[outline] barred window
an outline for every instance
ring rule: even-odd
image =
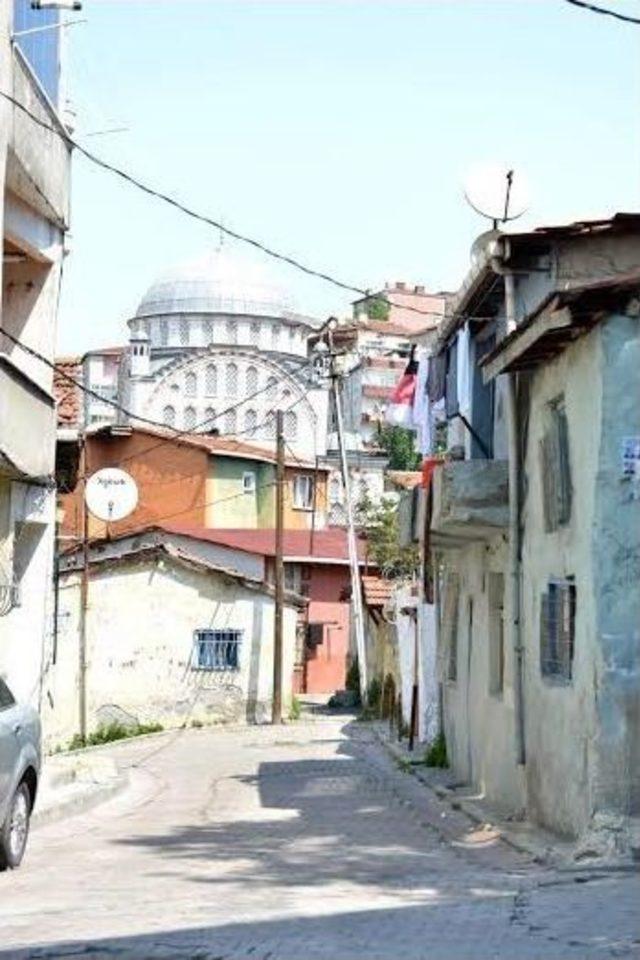
[[[186,373],[185,378],[185,395],[191,397],[197,396],[197,376],[195,372],[190,371]]]
[[[489,634],[489,694],[496,696],[502,695],[504,687],[504,593],[505,585],[504,574],[491,572],[488,575]]]
[[[250,343],[255,346],[258,346],[260,341],[260,324],[257,322],[252,322],[250,325]]]
[[[237,325],[235,321],[231,320],[227,320],[225,325],[226,333],[226,339],[227,343],[232,344],[237,344]]]
[[[243,635],[243,630],[222,630],[202,629],[194,631],[194,637],[192,655],[192,669],[210,671],[236,671],[240,669],[240,654]]]
[[[284,435],[287,440],[294,440],[297,438],[298,424],[297,414],[293,411],[287,411],[284,415]]]
[[[265,421],[264,431],[266,439],[272,440],[275,439],[276,433],[276,420],[275,413],[272,411],[267,414]]]
[[[216,413],[214,407],[208,406],[205,410],[205,419],[206,423],[203,425],[205,430],[211,430],[215,425]]]
[[[576,587],[573,578],[549,580],[547,591],[541,598],[541,630],[540,649],[541,673],[545,677],[565,682],[571,682],[574,651],[576,600]]]
[[[255,434],[257,423],[257,414],[255,410],[250,409],[245,412],[244,419],[244,432],[251,436]]]
[[[189,406],[185,408],[184,415],[184,430],[193,430],[196,425],[196,411],[193,406]]]
[[[217,392],[217,370],[215,364],[210,364],[206,366],[205,377],[205,392],[207,396],[216,396]]]
[[[253,366],[249,366],[246,371],[246,393],[248,396],[256,393],[258,389],[258,374],[257,369]]]
[[[277,396],[277,381],[275,377],[272,376],[267,379],[266,399],[272,401],[276,400]]]
[[[186,319],[181,319],[179,327],[179,337],[181,346],[185,346],[189,345],[190,337],[190,333],[189,324]]]
[[[443,615],[443,625],[444,635],[448,641],[447,646],[448,655],[447,660],[447,679],[452,682],[456,682],[458,675],[458,631],[460,592],[460,583],[458,575],[454,573],[449,573],[445,581]]]
[[[225,414],[224,425],[224,433],[228,435],[232,435],[236,433],[237,429],[237,421],[236,410],[230,410]]]
[[[225,385],[226,395],[229,397],[236,397],[238,392],[238,366],[234,363],[230,363],[226,365],[225,378]]]
[[[545,528],[547,532],[551,532],[569,523],[571,516],[572,489],[570,465],[568,427],[564,399],[561,395],[549,405],[549,426],[540,443],[540,460]]]
[[[163,423],[167,426],[171,427],[175,426],[176,420],[176,411],[174,407],[170,405],[166,405],[163,410]]]

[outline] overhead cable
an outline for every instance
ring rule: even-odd
[[[618,11],[613,10],[588,3],[583,0],[565,0],[565,2],[577,7],[582,8],[594,13],[610,17],[625,22],[640,25],[640,18],[638,18],[623,14]]]

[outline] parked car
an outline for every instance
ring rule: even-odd
[[[6,683],[0,677],[0,870],[18,867],[25,852],[29,830],[30,817],[35,803],[41,764],[41,726],[37,712],[27,705],[19,705]]]

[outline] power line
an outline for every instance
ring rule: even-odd
[[[582,8],[594,13],[604,15],[625,22],[640,25],[640,18],[629,16],[610,9],[604,8],[588,3],[583,0],[565,0],[565,2],[577,7]]]

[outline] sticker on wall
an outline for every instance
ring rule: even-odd
[[[625,437],[622,441],[622,474],[626,478],[640,482],[640,436],[634,437]]]

